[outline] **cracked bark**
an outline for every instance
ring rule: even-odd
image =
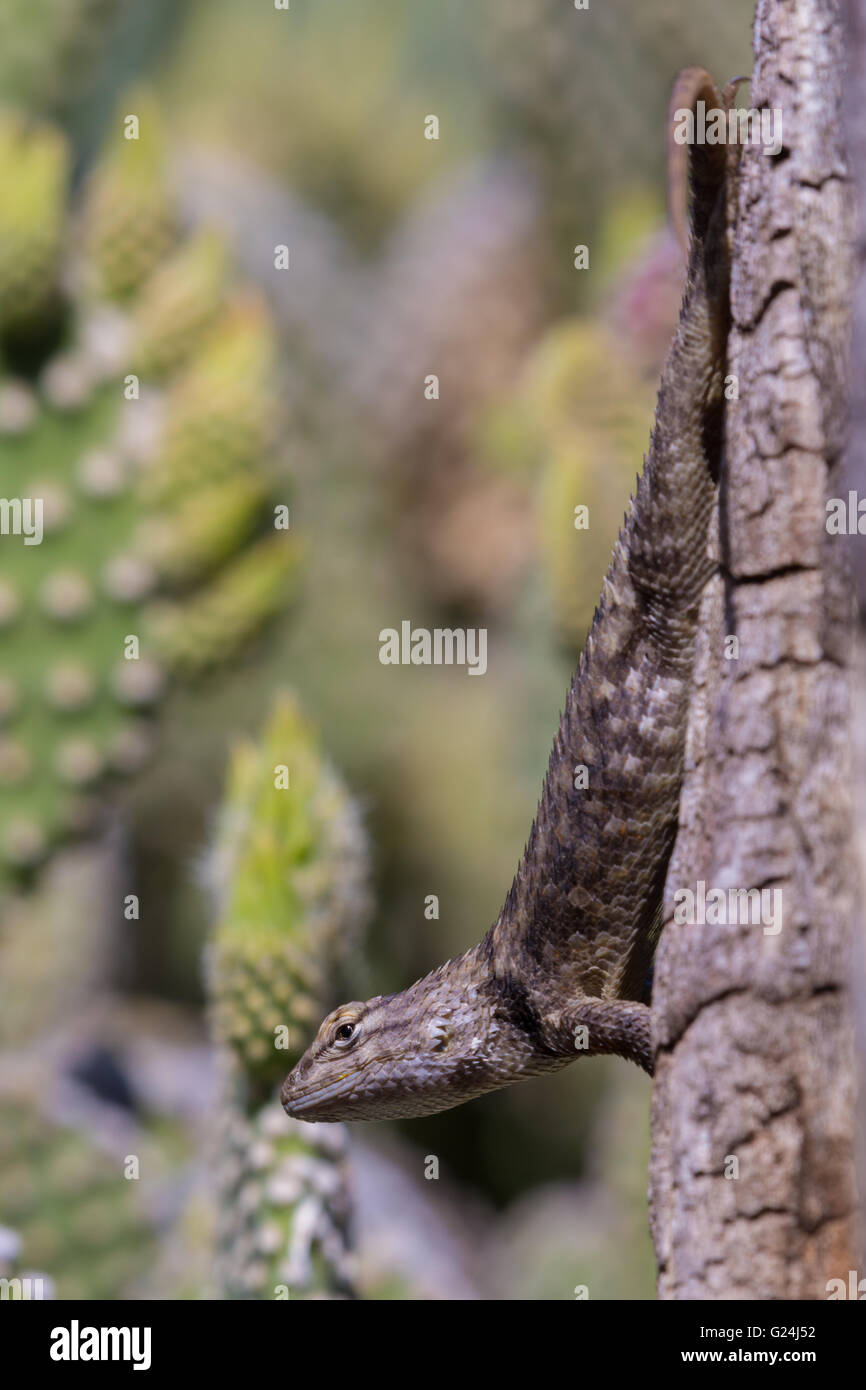
[[[826,497],[843,495],[842,458],[847,406],[845,383],[852,274],[852,216],[842,140],[843,30],[838,5],[830,0],[758,0],[751,105],[782,110],[783,151],[773,158],[757,145],[743,150],[733,271],[729,367],[740,392],[727,406],[725,466],[713,542],[722,568],[703,606],[678,839],[670,865],[653,997],[656,1054],[650,1211],[662,1298],[826,1298],[828,1282],[858,1268],[854,1159],[854,1051],[850,992],[856,874],[852,831],[850,654],[852,627],[846,543],[825,531]],[[781,889],[782,930],[767,934],[761,924],[680,926],[673,921],[675,893],[703,881],[708,887]],[[738,656],[726,658],[726,637],[738,638]]]
[[[850,174],[855,196],[857,217],[856,274],[852,304],[852,334],[846,486],[866,498],[866,0],[847,0],[845,7],[847,67],[845,94],[846,131]],[[866,542],[859,534],[850,540],[850,557],[858,617],[855,637],[853,710],[856,844],[860,863],[852,976],[854,987],[859,1066],[858,1172],[861,1197],[861,1268],[866,1269],[866,1230],[862,1200],[866,1185],[866,945],[866,912],[863,905],[866,882]]]

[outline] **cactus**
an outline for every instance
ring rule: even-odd
[[[356,811],[335,774],[324,761],[311,730],[293,699],[284,696],[277,704],[259,744],[243,743],[233,753],[210,872],[220,900],[220,913],[208,954],[208,977],[214,1033],[220,1045],[231,1050],[259,1096],[271,1090],[302,1052],[301,1041],[319,1017],[326,986],[354,944],[367,908],[365,845]],[[288,1047],[274,1047],[275,1027],[289,1029]]]
[[[64,200],[69,161],[65,143],[60,133],[49,127],[35,127],[7,117],[0,122],[0,166],[7,180],[14,180],[15,197],[5,198],[0,223],[0,334],[3,338],[16,331],[37,332],[59,300],[59,260],[64,224]]]
[[[337,1295],[351,1293],[347,1195],[344,1172],[345,1135],[340,1127],[304,1125],[288,1119],[273,1099],[274,1089],[303,1051],[367,914],[366,848],[357,813],[292,698],[280,699],[259,744],[245,743],[234,753],[209,871],[220,910],[206,958],[212,1027],[221,1057],[222,1101],[218,1107],[217,1174],[219,1281],[225,1295],[232,1298]]]
[[[97,805],[91,794],[106,774],[134,772],[149,751],[148,717],[174,674],[190,675],[232,657],[242,643],[286,602],[299,557],[294,538],[272,526],[275,337],[263,301],[233,285],[223,242],[208,230],[180,239],[163,165],[164,143],[151,99],[141,95],[128,99],[123,112],[139,116],[139,139],[126,139],[120,115],[107,154],[91,175],[79,211],[67,212],[65,146],[55,129],[0,115],[0,174],[28,193],[0,209],[0,461],[6,499],[39,499],[45,538],[29,546],[22,534],[0,536],[0,878],[37,864],[63,836],[90,828]],[[62,293],[62,315],[49,314]]]
[[[84,213],[84,230],[92,282],[110,299],[125,299],[133,293],[158,266],[178,236],[172,199],[165,175],[165,138],[154,98],[142,92],[131,94],[123,120],[118,112],[109,148],[91,177]],[[139,121],[134,139],[127,122],[131,119]]]
[[[136,306],[134,319],[135,367],[145,375],[160,379],[166,377],[189,357],[191,348],[216,318],[228,269],[228,259],[225,244],[218,234],[204,231],[180,246],[173,255],[157,266],[143,289]]]
[[[354,1265],[349,1242],[350,1202],[346,1170],[346,1133],[342,1126],[308,1125],[288,1119],[276,1101],[249,1112],[240,1105],[229,1078],[218,1113],[216,1180],[218,1196],[216,1280],[219,1291],[229,1299],[275,1299],[352,1296],[354,1292]]]

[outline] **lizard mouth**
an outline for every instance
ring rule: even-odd
[[[352,1089],[353,1078],[343,1077],[329,1084],[304,1092],[295,1091],[291,1073],[283,1085],[280,1098],[283,1108],[290,1117],[315,1121],[341,1118],[325,1113],[330,1103],[348,1096]]]

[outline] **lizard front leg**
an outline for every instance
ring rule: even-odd
[[[545,1020],[544,1044],[559,1055],[573,1057],[613,1054],[634,1062],[651,1075],[653,1071],[653,1055],[651,1033],[651,1012],[647,1005],[631,1000],[605,999],[587,996],[574,1001]]]

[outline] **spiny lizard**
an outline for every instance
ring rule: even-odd
[[[687,274],[680,315],[662,376],[649,452],[603,585],[601,598],[560,720],[536,817],[520,866],[498,919],[480,943],[398,994],[342,1005],[323,1022],[313,1043],[285,1081],[280,1098],[289,1115],[313,1121],[416,1116],[440,1111],[521,1079],[559,1069],[583,1054],[615,1053],[653,1071],[649,995],[664,880],[676,830],[697,622],[702,590],[712,571],[707,541],[722,451],[725,355],[729,321],[729,258],[736,148],[694,144],[689,163],[692,194]],[[689,67],[675,81],[670,109],[728,106],[737,83],[719,94],[706,71]],[[686,147],[674,143],[669,122],[669,180],[676,206],[684,197]],[[575,773],[587,768],[589,785],[578,790]]]

